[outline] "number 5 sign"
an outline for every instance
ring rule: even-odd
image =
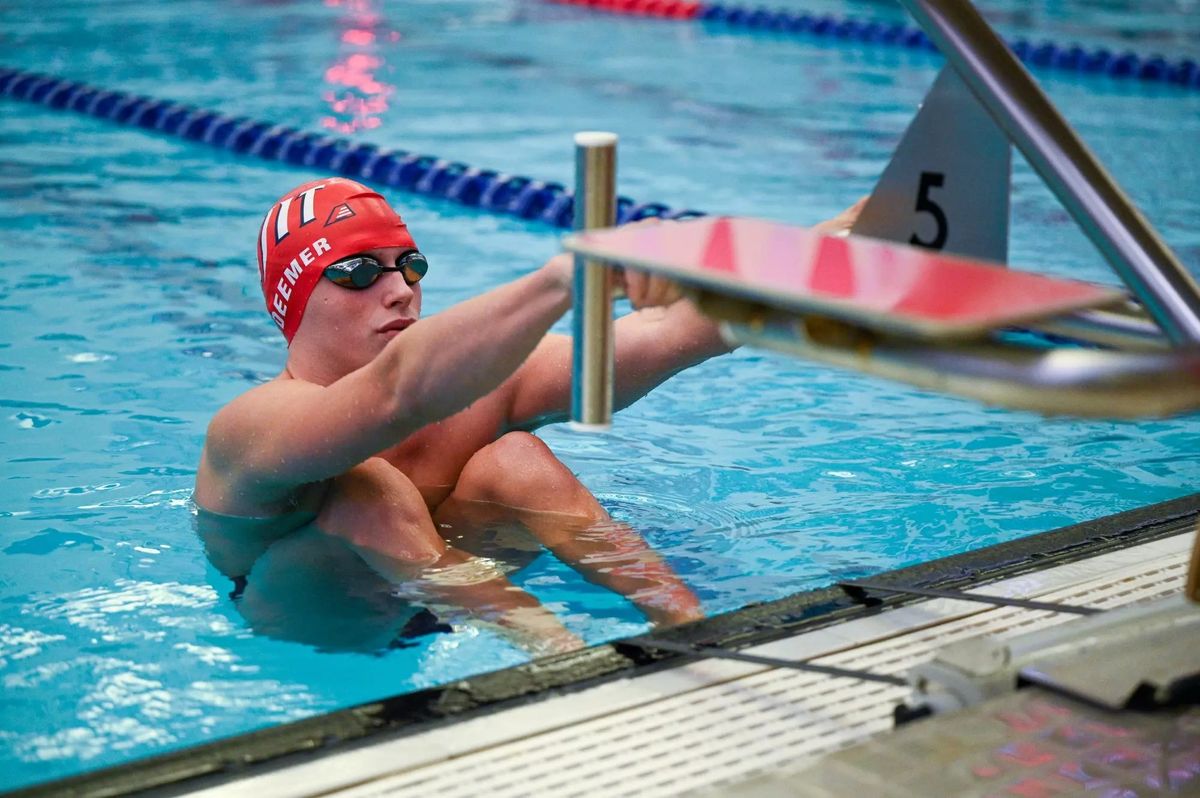
[[[938,76],[863,209],[852,233],[1000,263],[1007,263],[1011,150],[1007,139],[951,68],[946,66]]]

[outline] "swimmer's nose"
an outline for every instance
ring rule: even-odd
[[[411,302],[415,293],[414,287],[407,283],[400,272],[391,272],[381,275],[379,279],[383,284],[384,294],[383,299],[386,306],[406,306]]]

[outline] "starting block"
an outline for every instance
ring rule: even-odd
[[[1007,268],[1011,143],[949,65],[938,76],[847,236],[828,236],[797,226],[751,218],[707,217],[672,223],[579,231],[562,242],[584,262],[636,268],[676,280],[704,312],[720,321],[729,342],[755,345],[1000,406],[1054,415],[1133,418],[1171,415],[1200,408],[1200,347],[1172,345],[1156,322],[1124,291]],[[1046,333],[1053,337],[1022,341],[1013,329]],[[1064,340],[1085,346],[1048,344]]]
[[[1043,326],[1091,312],[1139,320],[1120,290],[1029,273],[977,260],[859,236],[827,236],[799,227],[755,218],[705,217],[686,221],[584,231],[564,238],[563,248],[592,261],[640,269],[676,280],[704,312],[719,320],[728,341],[767,348],[996,405],[1054,415],[1131,418],[1173,415],[1200,407],[1200,351],[1162,349],[1128,351],[1013,342],[1012,327]]]
[[[1024,120],[978,87],[987,76],[1023,73],[1013,58],[991,57],[986,46],[1007,54],[983,20],[967,14],[971,4],[905,4],[943,35],[989,110],[980,107],[950,66],[942,72],[851,229],[845,237],[759,219],[712,217],[659,225],[580,231],[562,241],[581,266],[631,267],[678,282],[702,311],[719,320],[727,341],[760,346],[1001,406],[1043,413],[1112,418],[1158,416],[1200,409],[1200,287],[1155,242],[1153,232],[1139,223],[1101,224],[1086,203],[1094,200],[1119,218],[1128,204],[1095,188],[1107,180],[1092,174],[1091,192],[1076,191],[1036,135],[1053,127],[1053,107],[1040,105],[1035,83],[1016,81],[1004,97],[1032,117]],[[779,793],[796,793],[796,784],[815,784],[814,796],[899,785],[881,760],[907,765],[929,752],[953,749],[954,755],[898,789],[906,794],[976,794],[979,780],[1003,774],[992,763],[982,762],[970,784],[951,783],[964,732],[979,728],[982,712],[1023,710],[1030,691],[1041,690],[1065,703],[1052,713],[1101,727],[1113,710],[1159,708],[1135,729],[1111,726],[1122,739],[1142,730],[1162,753],[1162,763],[1145,783],[1157,788],[1169,782],[1167,752],[1193,749],[1200,693],[1194,646],[1200,626],[1200,536],[1198,531],[1183,597],[1104,614],[1004,641],[972,640],[945,648],[934,661],[910,670],[914,694],[896,717],[909,720],[954,709],[969,717],[965,728],[953,716],[916,727],[932,733],[915,748],[897,734],[862,755],[845,751],[832,765],[774,785]],[[1011,157],[1008,135],[995,127],[995,118],[1046,165],[1038,171],[1096,227],[1088,234],[1150,311],[1149,315],[1119,290],[1006,269]],[[1114,230],[1148,239],[1137,246],[1110,247],[1105,236]],[[1056,778],[1078,763],[1079,750],[1071,743],[1062,767],[1050,757]],[[1061,160],[1086,168],[1089,155],[1080,143]],[[1001,733],[996,742],[1008,759],[1021,742]],[[1147,271],[1173,286],[1152,290],[1141,281]],[[1020,335],[1029,328],[1064,336],[1064,341]],[[1068,128],[1054,137],[1058,143],[1074,144]],[[864,778],[856,784],[846,777],[858,764]],[[1022,777],[1011,789],[1042,786]],[[1076,786],[1059,777],[1053,792]],[[1012,691],[1023,682],[1032,685],[1024,695]],[[1040,750],[1030,764],[1047,764]]]
[[[628,226],[580,233],[564,240],[565,249],[590,258],[620,264],[667,276],[688,287],[742,301],[743,315],[756,316],[755,307],[843,321],[865,330],[929,340],[981,338],[999,328],[1017,326],[1079,310],[1119,305],[1125,298],[1118,290],[1012,270],[977,260],[856,236],[825,236],[800,227],[751,218],[703,217],[671,224]]]

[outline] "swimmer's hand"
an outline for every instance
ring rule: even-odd
[[[678,283],[667,278],[629,269],[624,269],[621,277],[625,293],[635,309],[667,306],[673,304],[684,295]]]
[[[864,196],[839,214],[831,219],[819,223],[811,227],[812,231],[823,235],[842,236],[849,234],[851,228],[857,221],[869,197]]]
[[[619,284],[635,309],[669,306],[684,296],[680,284],[668,278],[628,268],[618,269]],[[659,218],[649,217],[628,224],[639,225],[671,224]]]
[[[548,259],[541,269],[555,284],[570,294],[573,290],[574,270],[574,257],[569,253],[561,252]]]
[[[678,283],[664,277],[626,268],[621,271],[621,282],[629,299],[636,309],[671,305],[684,296],[684,292]],[[869,197],[864,196],[833,218],[819,223],[812,227],[813,231],[823,235],[845,236],[857,221]],[[671,223],[657,218],[648,218],[632,224],[648,224]]]

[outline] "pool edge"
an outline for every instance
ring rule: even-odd
[[[651,653],[619,640],[430,688],[72,776],[4,792],[3,796],[109,796],[154,790],[158,794],[176,794],[293,764],[309,756],[333,753],[382,739],[401,737],[557,695],[688,661],[691,657],[663,652]],[[939,588],[972,586],[1090,557],[1188,531],[1200,513],[1200,492],[1190,495],[873,576],[873,581]],[[655,633],[657,639],[725,647],[760,644],[907,603],[913,599],[892,598],[868,606],[856,601],[837,586],[807,591]]]

